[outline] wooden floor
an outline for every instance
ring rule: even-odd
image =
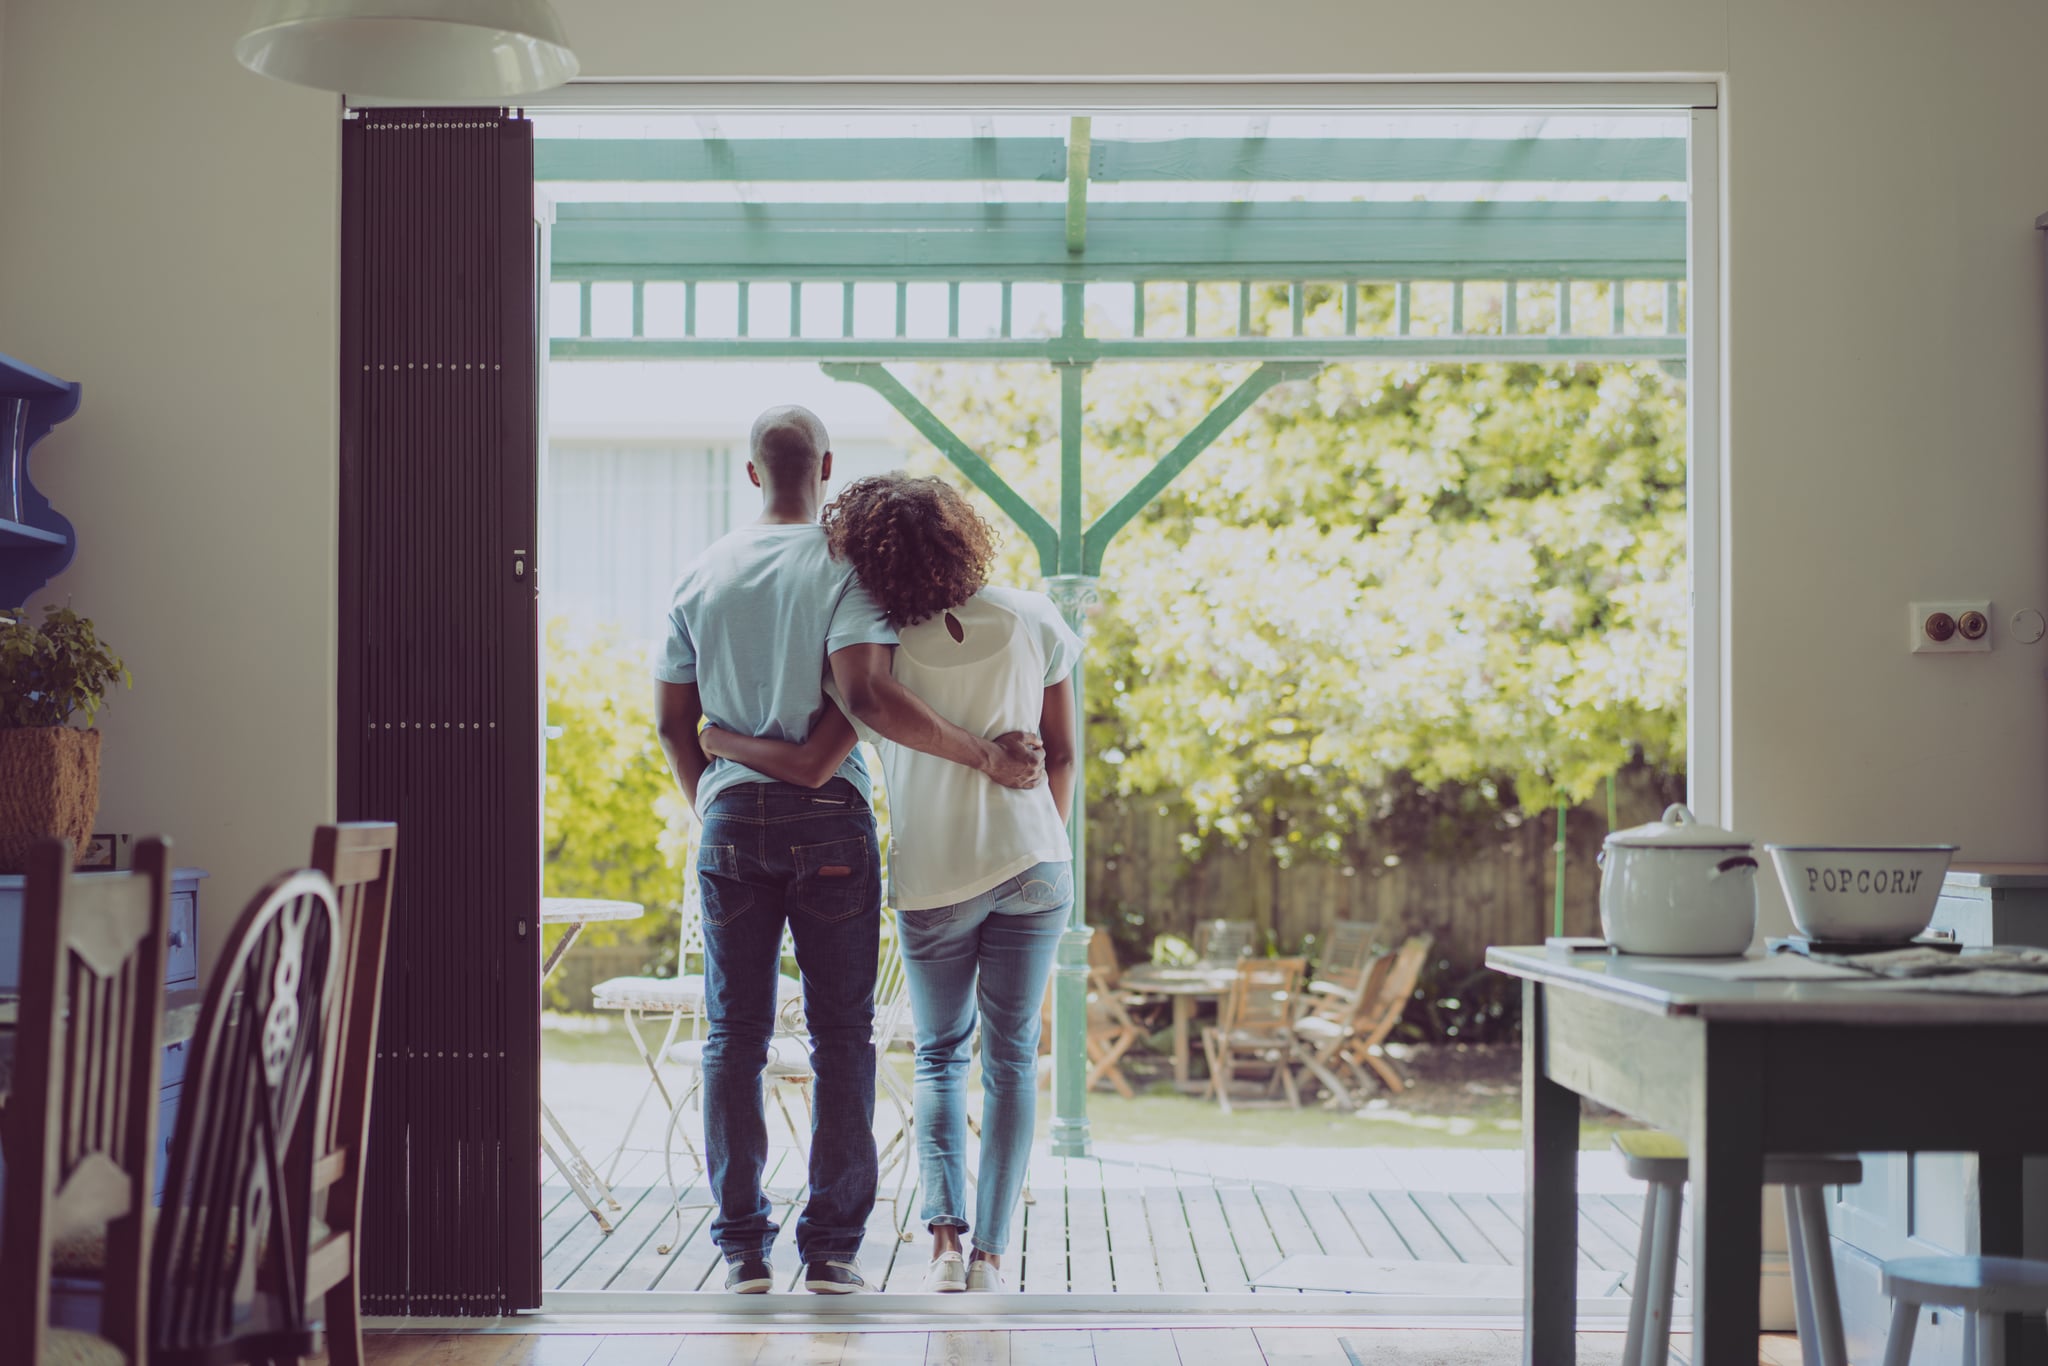
[[[654,1335],[372,1335],[366,1339],[367,1366],[1520,1366],[1520,1334],[1511,1332],[1377,1329],[1238,1329],[1144,1329],[993,1332],[904,1332]],[[1577,1355],[1582,1366],[1618,1366],[1623,1339],[1619,1333],[1581,1334]],[[1759,1366],[1798,1366],[1796,1341],[1771,1336],[1760,1343]]]
[[[1304,1171],[1299,1152],[1288,1155],[1286,1181],[1156,1162],[1039,1157],[1033,1165],[1030,1203],[1022,1207],[1005,1270],[1013,1290],[1038,1293],[1244,1293],[1289,1257],[1318,1256],[1506,1267],[1522,1262],[1522,1203],[1519,1193],[1416,1189],[1433,1175],[1366,1160],[1372,1155],[1332,1149],[1328,1158]],[[622,1207],[606,1235],[564,1186],[547,1188],[543,1229],[544,1285],[555,1291],[689,1291],[721,1288],[724,1264],[708,1232],[712,1213],[701,1183],[685,1193],[680,1235],[657,1154],[628,1158],[615,1189]],[[1643,1202],[1639,1193],[1589,1193],[1581,1195],[1581,1293],[1601,1295],[1614,1276],[1632,1274]],[[917,1216],[914,1173],[897,1199],[878,1205],[860,1258],[869,1281],[884,1293],[916,1291],[929,1248]],[[803,1178],[796,1156],[782,1149],[768,1182],[785,1231],[795,1223],[789,1199]],[[800,1273],[785,1233],[777,1264],[793,1283]],[[1680,1261],[1679,1296],[1689,1294],[1689,1268]],[[907,1227],[918,1234],[911,1243],[898,1236]]]

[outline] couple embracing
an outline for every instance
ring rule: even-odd
[[[1044,595],[987,586],[994,537],[964,498],[942,481],[891,475],[859,480],[825,508],[832,458],[823,423],[802,407],[766,412],[751,430],[749,475],[764,495],[762,517],[719,540],[685,572],[674,594],[657,682],[660,743],[703,824],[698,860],[705,932],[707,1041],[703,1063],[708,1171],[728,1292],[767,1292],[777,1225],[761,1185],[768,1143],[761,1088],[777,1015],[779,953],[786,926],[797,956],[816,1087],[806,1202],[795,1233],[808,1291],[845,1294],[866,1288],[856,1258],[876,1195],[874,995],[880,946],[881,875],[869,776],[855,743],[866,737],[881,751],[891,812],[890,887],[910,989],[916,1048],[915,1109],[924,1221],[934,1236],[926,1290],[995,1290],[1034,1132],[1039,1011],[1073,895],[1065,822],[1077,758],[1069,676],[1082,646]],[[966,1189],[966,1069],[979,1018],[986,1104],[971,1224]]]

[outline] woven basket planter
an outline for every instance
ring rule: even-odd
[[[0,873],[24,873],[30,852],[37,840],[55,835],[71,840],[76,856],[83,856],[93,832],[99,802],[100,731],[63,727],[0,729]]]

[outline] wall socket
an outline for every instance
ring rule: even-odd
[[[1963,653],[1988,652],[1992,649],[1990,624],[1992,603],[1985,601],[1912,602],[1909,607],[1910,648],[1913,653]]]

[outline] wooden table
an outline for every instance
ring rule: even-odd
[[[1202,964],[1186,967],[1141,964],[1124,971],[1118,988],[1140,994],[1169,997],[1172,1009],[1174,1079],[1182,1090],[1198,1088],[1191,1078],[1191,1025],[1198,999],[1223,997],[1238,973],[1235,965]]]
[[[1489,949],[1488,966],[1523,979],[1525,1193],[1525,1362],[1567,1366],[1574,1361],[1578,1127],[1582,1096],[1684,1137],[1689,1145],[1695,1366],[1755,1366],[1758,1336],[1762,1162],[1766,1152],[1973,1152],[1978,1154],[1979,1250],[1988,1255],[2021,1254],[2021,1158],[2048,1150],[2048,1089],[2037,1084],[2048,1043],[2048,997],[1999,998],[1891,990],[1861,983],[1720,981],[1658,970],[1660,961],[1596,951],[1562,955],[1532,947]],[[2008,1331],[2008,1366],[2024,1360],[2020,1332]]]
[[[622,1207],[610,1188],[542,1098],[541,1117],[543,1123],[542,1148],[604,1232],[610,1233],[613,1227],[605,1210],[617,1211]],[[646,913],[641,903],[585,898],[544,898],[541,905],[540,924],[567,926],[562,936],[544,961],[540,982],[545,983],[587,924],[637,919]],[[550,1141],[546,1130],[553,1130],[554,1141]]]

